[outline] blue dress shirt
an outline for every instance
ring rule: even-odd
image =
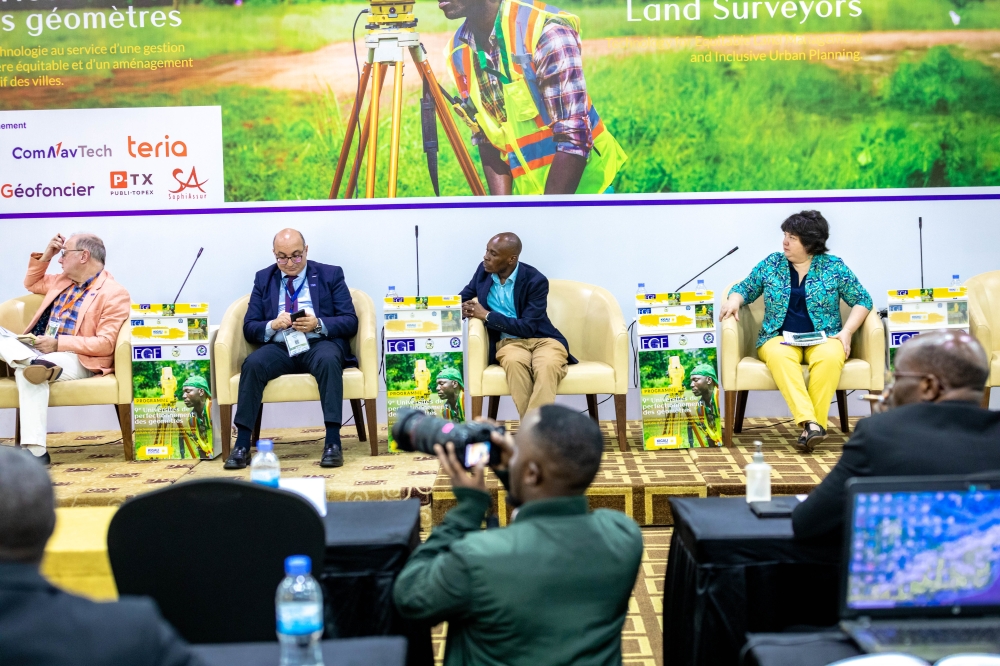
[[[292,292],[297,291],[301,285],[302,289],[298,296],[297,303],[300,310],[305,310],[315,316],[313,305],[308,284],[303,285],[307,275],[308,261],[306,265],[298,276],[292,280]],[[273,340],[277,342],[283,342],[285,337],[285,330],[275,332],[271,327],[271,322],[268,322],[264,333],[265,343]],[[281,295],[278,299],[278,314],[285,313],[285,292],[288,275],[281,271]],[[326,335],[326,326],[320,319],[319,329],[306,333],[307,339],[314,339]]]
[[[519,264],[503,284],[496,274],[491,274],[493,285],[491,286],[488,294],[487,303],[490,309],[510,318],[517,318],[517,314],[514,303],[514,286],[518,274]],[[518,337],[506,333],[502,333],[501,338],[514,338]]]

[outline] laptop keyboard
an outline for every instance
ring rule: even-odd
[[[971,644],[1000,645],[1000,626],[968,626],[928,627],[880,626],[872,625],[867,630],[879,643],[891,645],[961,644],[966,645]],[[949,625],[955,624],[960,625],[961,621],[949,621]]]

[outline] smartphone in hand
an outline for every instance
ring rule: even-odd
[[[290,315],[290,318],[293,322],[306,316],[306,313],[304,309],[300,309],[300,310]]]

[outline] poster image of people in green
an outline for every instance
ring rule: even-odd
[[[207,378],[210,374],[210,363],[206,360],[141,361],[133,363],[134,446],[136,459],[211,459],[214,455],[214,442],[211,416],[212,402],[211,388]]]
[[[386,354],[385,366],[389,435],[389,452],[397,452],[396,444],[391,435],[391,429],[399,409],[404,408],[417,409],[431,415],[456,421],[465,421],[464,408],[463,352],[429,352]]]
[[[643,352],[639,353],[644,448],[648,450],[690,448],[721,446],[722,436],[722,421],[718,401],[718,377],[716,369],[717,351],[714,347],[669,349]]]
[[[464,384],[461,372],[455,368],[449,367],[440,371],[437,376],[436,385],[437,395],[445,402],[442,411],[442,418],[458,422],[465,422],[464,405]]]

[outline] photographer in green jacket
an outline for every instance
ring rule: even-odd
[[[621,632],[644,548],[639,526],[622,512],[605,509],[590,511],[584,493],[596,474],[604,448],[599,426],[586,416],[560,405],[547,405],[526,414],[516,436],[493,434],[492,444],[503,449],[502,461],[493,469],[507,489],[507,499],[516,509],[508,528],[480,529],[490,505],[482,463],[469,472],[457,460],[452,444],[434,446],[445,472],[450,476],[458,502],[424,544],[416,550],[395,583],[395,602],[403,617],[448,623],[445,666],[468,664],[527,666],[570,664],[581,665],[621,665]]]

